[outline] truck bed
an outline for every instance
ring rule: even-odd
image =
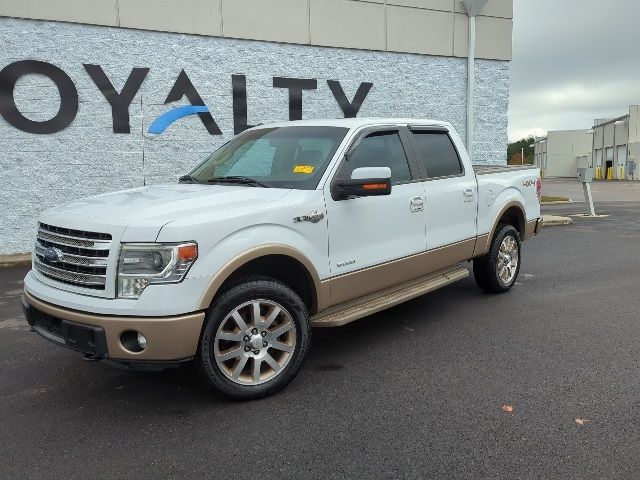
[[[522,170],[535,169],[539,167],[532,165],[496,165],[478,164],[474,164],[473,167],[474,170],[477,175],[482,175],[498,173],[505,172],[510,172]]]

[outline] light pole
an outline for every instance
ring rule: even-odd
[[[474,98],[475,74],[475,56],[476,34],[476,17],[489,0],[462,0],[468,14],[469,19],[468,46],[468,71],[467,94],[467,150],[470,158],[473,162],[473,141],[474,119],[474,108],[473,104]]]

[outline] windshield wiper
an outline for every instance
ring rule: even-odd
[[[242,176],[228,176],[226,177],[214,177],[207,180],[207,183],[229,183],[244,184],[252,186],[259,187],[269,188],[269,186],[261,182],[250,177]]]
[[[200,181],[196,178],[190,175],[182,175],[184,176],[179,177],[179,183],[200,183]]]

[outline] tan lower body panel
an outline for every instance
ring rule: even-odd
[[[474,238],[413,255],[389,262],[349,273],[330,279],[331,291],[331,306],[340,304],[363,296],[373,292],[379,291],[442,269],[473,257],[475,242]]]
[[[426,274],[426,252],[349,273],[330,279],[331,291],[331,305],[337,305],[373,292],[378,291],[420,276]]]
[[[312,317],[311,321],[313,327],[338,327],[419,296],[469,276],[469,271],[462,266],[454,265],[383,290],[375,292],[330,308]]]
[[[39,300],[25,291],[24,295],[29,304],[35,309],[60,319],[83,324],[102,327],[105,331],[109,359],[120,360],[133,360],[164,361],[179,360],[195,356],[202,326],[205,316],[203,312],[169,317],[130,317],[99,315],[62,308]],[[125,349],[120,342],[120,337],[122,333],[129,330],[141,332],[147,338],[147,347],[141,352],[136,353]]]
[[[474,238],[430,250],[426,252],[426,273],[430,273],[438,271],[444,268],[469,259],[473,257],[476,240]]]

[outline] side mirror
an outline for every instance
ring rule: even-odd
[[[389,195],[391,192],[391,171],[389,167],[363,167],[354,169],[350,179],[337,179],[335,183],[335,188],[337,199],[341,200],[356,197]]]

